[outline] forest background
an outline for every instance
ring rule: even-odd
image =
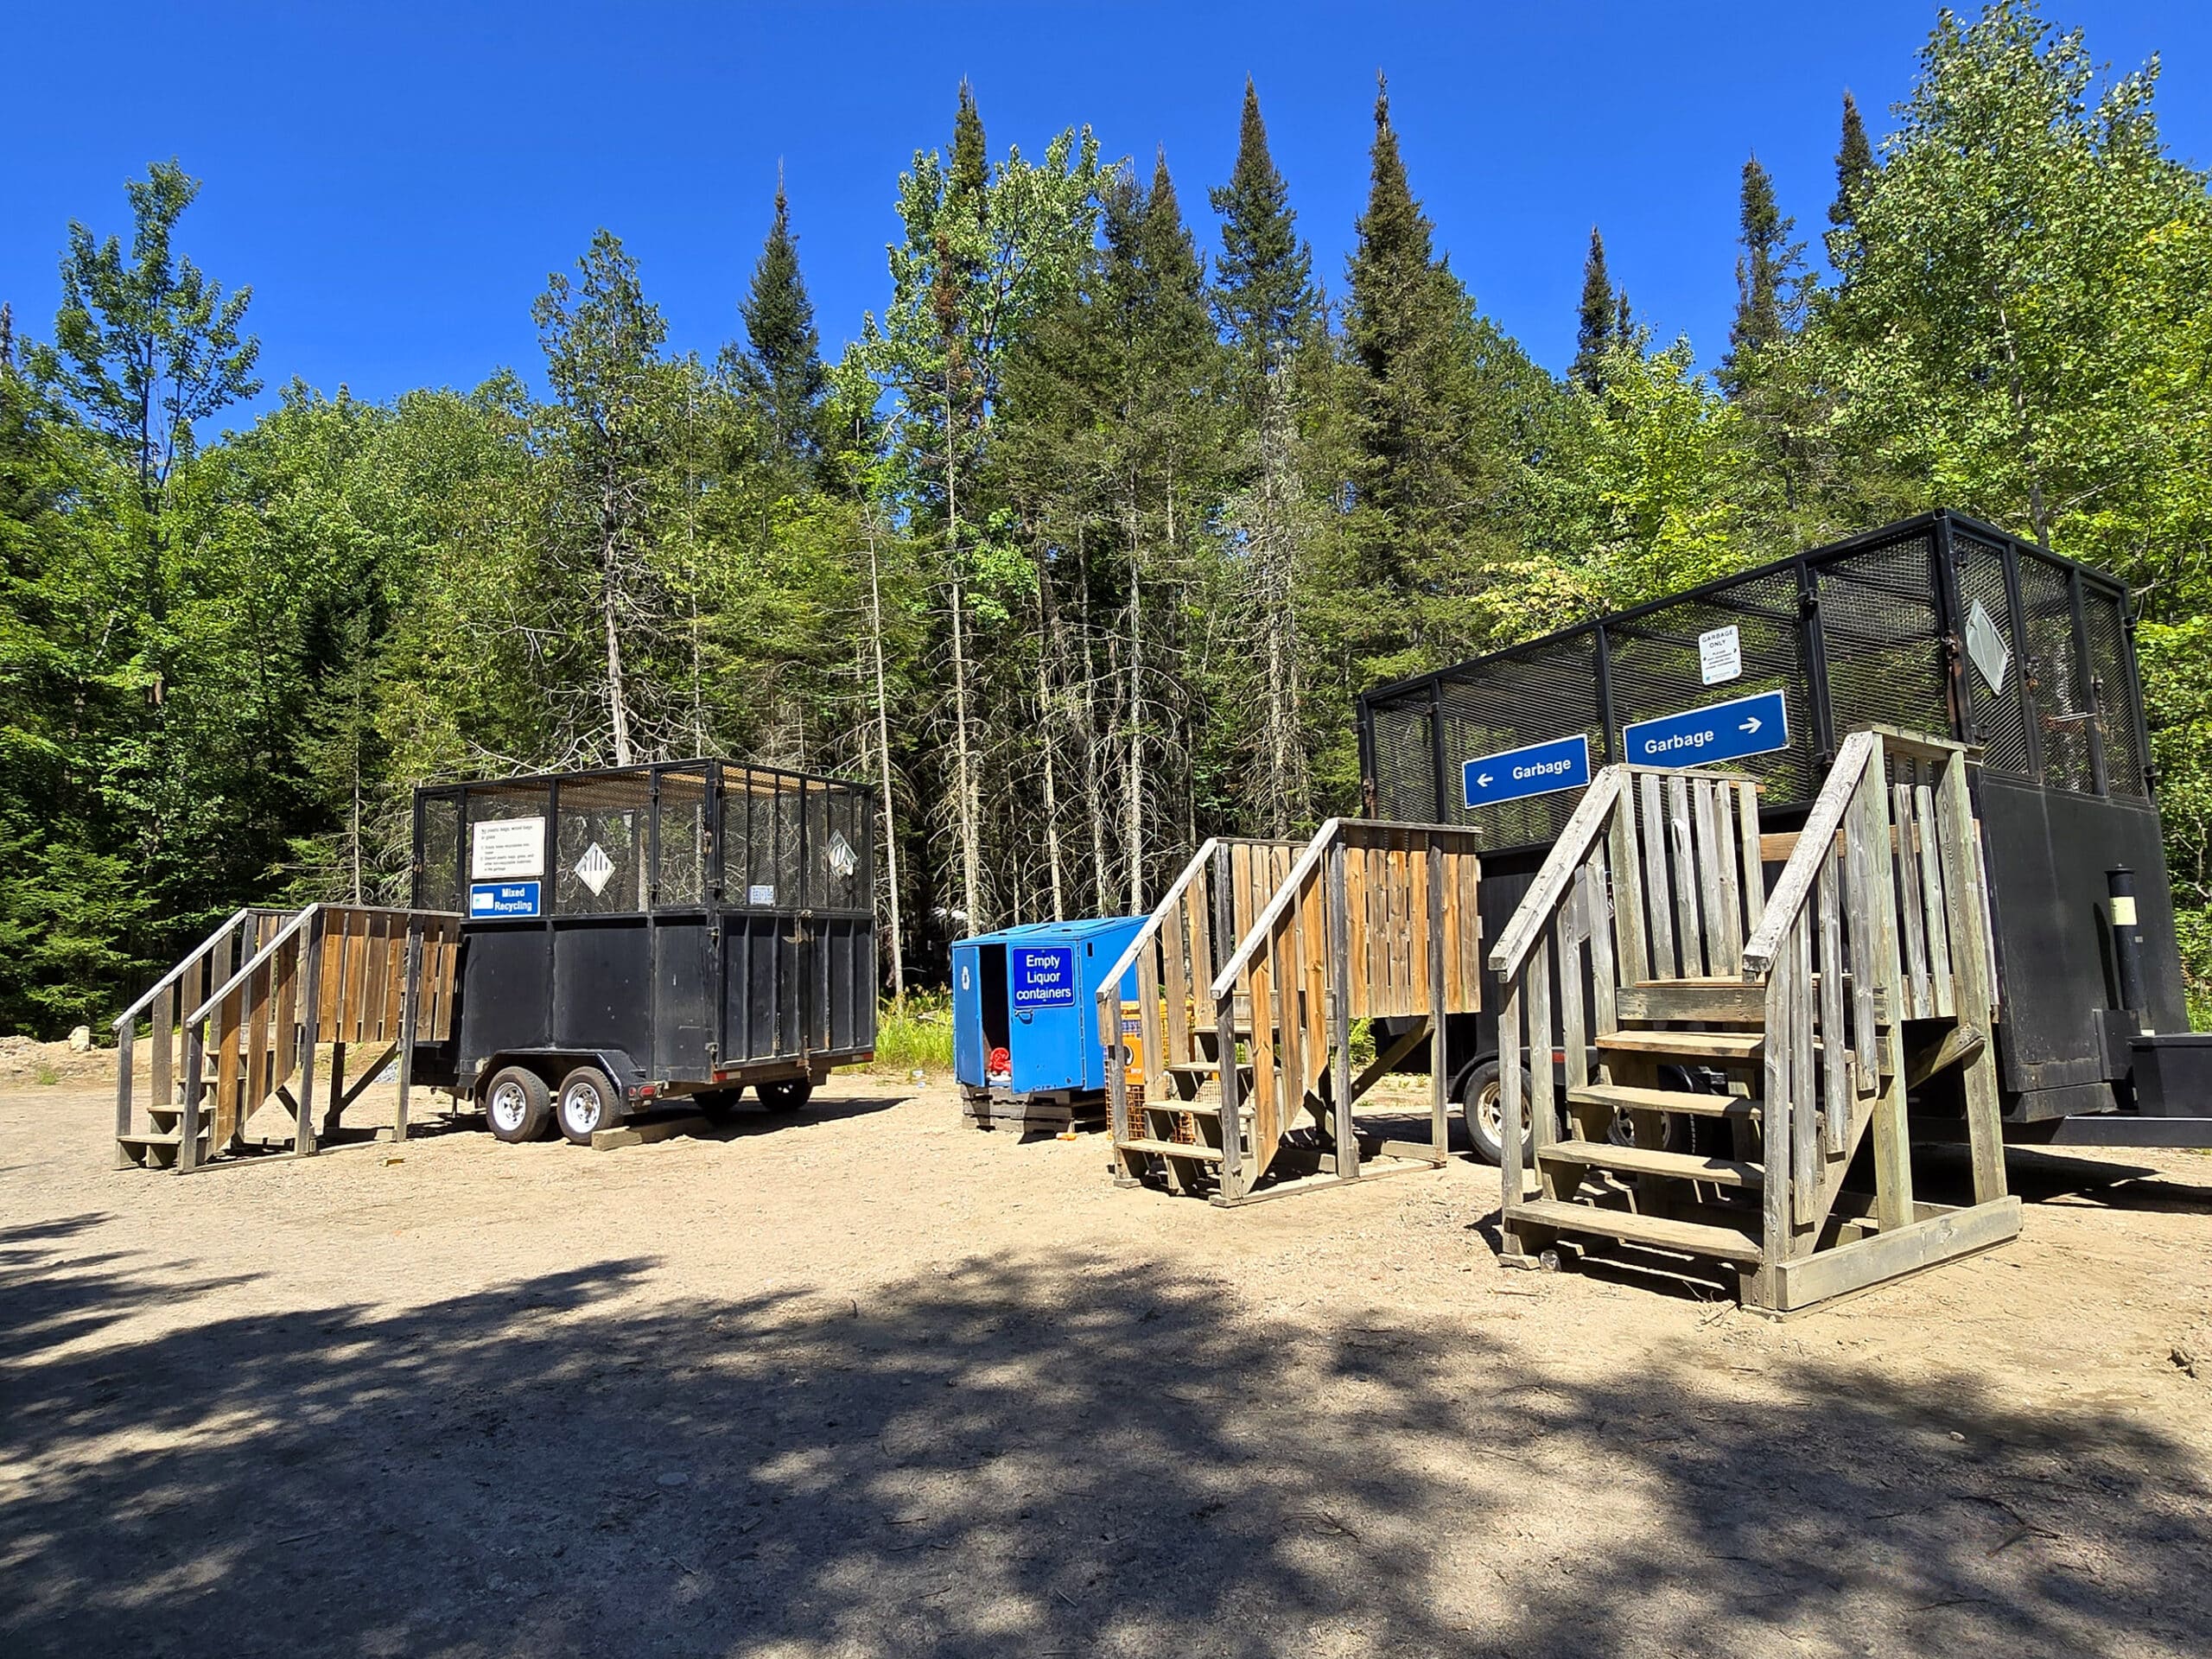
[[[2212,1007],[2212,202],[2158,137],[2156,62],[2116,76],[2024,0],[1941,16],[1878,147],[1844,97],[1833,201],[1818,225],[1794,223],[1756,158],[1744,163],[1734,326],[1715,372],[1633,307],[1591,233],[1573,366],[1548,373],[1471,296],[1423,212],[1377,87],[1369,199],[1342,274],[1317,270],[1248,84],[1234,172],[1207,192],[1220,235],[1199,245],[1164,156],[1109,162],[1087,129],[995,150],[964,84],[947,137],[899,178],[888,302],[827,362],[779,189],[734,341],[713,358],[675,353],[635,261],[606,230],[535,301],[544,396],[512,374],[374,403],[294,383],[245,430],[212,433],[219,415],[263,390],[248,289],[202,273],[186,254],[196,181],[169,162],[129,182],[126,233],[70,224],[51,324],[0,307],[0,1031],[97,1026],[211,922],[249,899],[406,899],[410,791],[417,781],[716,753],[862,779],[885,815],[886,988],[941,976],[946,939],[1018,920],[1143,909],[1210,833],[1294,833],[1358,803],[1352,701],[1358,691],[1936,505],[1967,512],[2123,576],[2133,590],[2168,853],[2198,1024]]]

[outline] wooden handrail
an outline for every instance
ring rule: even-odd
[[[1220,838],[1208,838],[1181,872],[1102,980],[1094,996],[1103,1017],[1110,1010],[1118,1027],[1121,982],[1145,950],[1157,939],[1164,918],[1180,900],[1198,875],[1205,868],[1219,848],[1231,843]]]
[[[1346,821],[1333,817],[1325,822],[1316,831],[1262,912],[1253,920],[1245,935],[1210,986],[1210,994],[1216,1001],[1234,992],[1238,976],[1245,970],[1274,923],[1291,899],[1309,868],[1321,858]]]
[[[288,913],[277,907],[249,906],[239,908],[159,979],[112,1022],[111,1030],[119,1033],[145,1011],[162,991],[180,981],[193,966],[244,922],[255,916]]]
[[[1267,906],[1254,918],[1244,936],[1209,988],[1215,1000],[1230,995],[1285,911],[1294,900],[1306,876],[1319,864],[1334,842],[1370,830],[1394,835],[1412,834],[1434,837],[1455,837],[1471,843],[1471,850],[1478,850],[1478,833],[1468,826],[1391,823],[1363,819],[1332,818],[1322,824],[1280,884]]]
[[[1847,735],[1798,837],[1797,843],[1767,900],[1761,923],[1743,947],[1743,973],[1746,981],[1758,981],[1771,973],[1783,941],[1809,898],[1848,808],[1870,766],[1879,756],[1882,735],[1863,729]],[[1934,751],[1947,756],[1957,751]]]
[[[1567,884],[1592,847],[1627,783],[1629,767],[1617,763],[1602,768],[1553,846],[1490,957],[1491,971],[1510,977],[1519,973],[1530,950],[1541,940],[1553,912],[1566,896]]]
[[[200,1007],[184,1017],[188,1027],[208,1016],[222,1001],[247,982],[253,973],[272,959],[281,945],[301,931],[313,917],[338,911],[352,915],[386,915],[459,922],[464,919],[459,912],[413,911],[389,906],[324,904],[318,902],[302,909],[218,989],[210,994]]]

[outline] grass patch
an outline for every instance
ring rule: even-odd
[[[947,991],[908,992],[903,1012],[887,1001],[880,1007],[874,1049],[874,1071],[907,1073],[918,1070],[927,1072],[949,1073],[952,1068],[953,1035],[950,993]]]
[[[41,1060],[36,1066],[35,1076],[36,1084],[44,1086],[52,1086],[60,1082],[60,1073],[49,1064]]]

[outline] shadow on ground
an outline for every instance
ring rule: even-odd
[[[1128,1655],[2202,1651],[2212,1526],[2196,1450],[2096,1406],[2043,1413],[1953,1380],[1937,1390],[1899,1386],[1877,1367],[1798,1365],[1779,1394],[1746,1408],[1713,1357],[1656,1352],[1599,1383],[1483,1345],[1478,1325],[1343,1316],[1326,1332],[1219,1314],[1218,1287],[1171,1270],[1034,1259],[984,1261],[855,1297],[800,1289],[742,1299],[651,1300],[652,1262],[614,1259],[393,1313],[346,1306],[193,1319],[198,1288],[114,1255],[69,1256],[95,1217],[0,1231],[0,1652],[29,1654]],[[160,1309],[188,1323],[142,1335],[116,1323]]]

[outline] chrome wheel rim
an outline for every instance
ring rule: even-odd
[[[492,1091],[487,1108],[494,1124],[504,1132],[512,1133],[521,1128],[526,1115],[528,1103],[525,1090],[519,1083],[510,1080],[500,1084]]]
[[[571,1125],[580,1132],[589,1133],[598,1128],[604,1109],[603,1103],[595,1084],[582,1083],[571,1086],[565,1093],[564,1101],[566,1114]]]

